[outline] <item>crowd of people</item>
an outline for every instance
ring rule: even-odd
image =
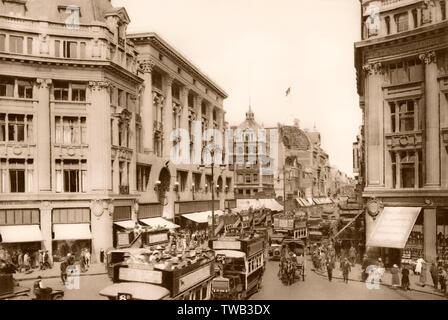
[[[26,272],[24,273],[32,272],[34,269],[43,270],[53,267],[47,250],[33,250],[29,249],[23,250],[19,248],[17,249],[12,249],[8,250],[1,246],[0,247],[0,259],[15,267],[16,272]]]

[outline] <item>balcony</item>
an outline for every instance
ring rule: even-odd
[[[423,137],[422,131],[413,131],[415,132],[399,133],[389,133],[385,135],[386,143],[387,148],[391,151],[400,150],[409,150],[422,149]]]

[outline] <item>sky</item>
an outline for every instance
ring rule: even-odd
[[[224,102],[227,122],[234,126],[243,121],[250,102],[257,122],[269,128],[280,123],[291,125],[294,119],[300,119],[300,128],[316,129],[321,132],[322,146],[329,155],[331,165],[352,176],[352,144],[356,139],[362,119],[356,88],[356,74],[354,66],[354,42],[360,41],[360,5],[358,0],[138,0],[111,0],[114,6],[126,8],[131,20],[127,32],[156,32],[228,93],[229,97]],[[286,97],[285,91],[290,87],[292,92]]]

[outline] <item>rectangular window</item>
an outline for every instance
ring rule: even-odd
[[[125,95],[123,90],[119,89],[118,90],[118,106],[123,107],[124,107],[125,103]]]
[[[136,125],[136,148],[138,153],[142,153],[143,152],[142,145],[142,129],[140,125]]]
[[[63,41],[63,57],[66,58],[77,58],[77,42],[67,41]]]
[[[24,193],[26,190],[26,179],[28,176],[28,183],[32,184],[32,181],[27,173],[27,169],[29,166],[32,173],[33,165],[33,160],[31,159],[26,162],[25,159],[8,159],[9,171],[9,189],[11,193]],[[31,186],[28,186],[28,191],[32,190]]]
[[[401,32],[406,31],[409,29],[408,15],[407,11],[406,13],[398,14],[395,17],[396,24],[397,28],[397,32]]]
[[[6,35],[4,34],[0,34],[0,51],[3,51],[1,52],[5,51],[5,49]]]
[[[23,44],[24,38],[22,37],[9,35],[9,52],[14,53],[23,54]]]
[[[186,186],[187,182],[188,173],[184,171],[177,171],[177,181],[179,184],[179,190],[180,192],[184,192],[186,190]]]
[[[14,79],[10,77],[8,77],[0,76],[0,96],[5,97],[14,97]]]
[[[8,117],[8,141],[21,142],[25,141],[25,116],[23,115],[9,114]]]
[[[193,173],[193,175],[194,185],[196,190],[200,190],[201,186],[201,182],[202,174],[198,173]]]
[[[69,193],[86,192],[87,174],[87,165],[86,160],[56,160],[56,192],[65,192]]]
[[[152,74],[152,83],[153,87],[158,88],[156,89],[162,90],[162,77],[161,73],[157,72],[158,71],[153,71]]]
[[[86,57],[86,42],[81,42],[80,45],[80,57],[81,59],[85,59]]]
[[[68,145],[79,144],[87,144],[86,127],[86,117],[65,117],[55,116],[55,143]]]
[[[69,82],[58,81],[54,81],[54,87],[53,91],[54,95],[54,99],[60,101],[68,101],[69,99]]]
[[[55,40],[54,45],[55,43],[54,51],[55,49],[55,57],[60,57],[60,53],[61,49],[60,51],[61,44],[59,40]]]
[[[141,192],[147,191],[148,189],[149,180],[150,176],[151,166],[143,165],[137,165],[137,190]]]
[[[23,80],[17,80],[18,88],[18,92],[19,98],[33,99],[33,85],[31,81]]]
[[[414,100],[402,100],[404,101],[391,102],[389,103],[390,107],[391,115],[391,132],[408,132],[418,130],[417,121],[415,117],[415,110],[416,106]]]
[[[245,183],[251,183],[252,182],[251,177],[250,175],[246,175],[245,178]]]
[[[29,55],[33,54],[33,38],[29,37],[27,37],[27,52]]]
[[[121,121],[120,121],[118,126],[119,132],[119,146],[126,147],[130,146],[129,145],[129,125],[127,122]]]
[[[72,93],[72,101],[86,101],[86,85],[82,84],[76,84],[72,83],[71,85]]]

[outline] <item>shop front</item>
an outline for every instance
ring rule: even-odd
[[[23,255],[27,253],[30,257],[31,261],[31,267],[38,267],[38,260],[39,250],[41,250],[41,245],[43,238],[40,226],[40,213],[38,209],[13,209],[9,210],[0,210],[0,247],[7,251],[13,263],[18,264],[20,255],[23,260]]]
[[[85,250],[92,251],[92,241],[90,210],[89,208],[54,208],[52,211],[52,225],[53,241],[52,243],[53,261],[60,261],[69,253],[75,256],[75,259],[79,259],[82,251]]]
[[[120,247],[129,245],[133,240],[133,231],[135,227],[136,222],[132,220],[132,213],[131,206],[115,206],[113,213],[113,247]]]

